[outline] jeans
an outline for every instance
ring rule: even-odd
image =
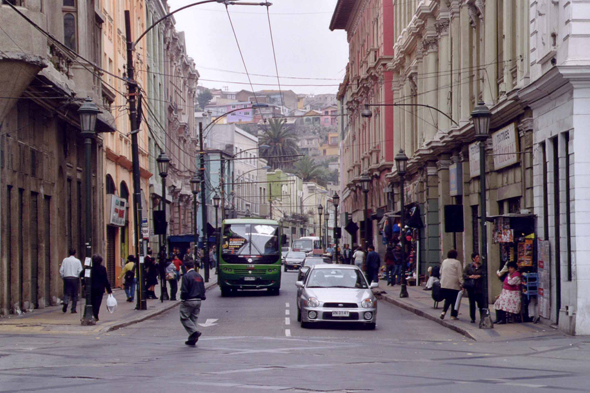
[[[476,311],[475,313],[476,304],[477,302],[477,307],[480,311],[480,319],[481,317],[481,312],[482,308],[484,308],[483,294],[481,293],[475,293],[472,291],[468,291],[469,304],[470,316],[472,321],[475,321],[476,317]]]
[[[455,305],[457,297],[459,290],[450,289],[446,288],[441,288],[444,298],[444,304],[443,311],[445,314],[450,306],[451,308],[451,316],[453,317],[457,317],[458,315],[458,310],[455,309]]]
[[[181,302],[180,307],[180,320],[185,329],[189,335],[189,336],[196,332],[197,332],[197,321],[200,311],[201,304],[201,300],[197,299],[191,300],[185,300]]]
[[[400,265],[387,265],[387,275],[388,283],[393,285],[402,283],[401,282],[401,270],[402,266]]]
[[[64,277],[64,300],[63,302],[67,309],[70,298],[72,303],[71,310],[75,312],[78,299],[79,283],[79,279],[76,277]]]
[[[135,277],[133,280],[129,281],[125,281],[124,285],[125,291],[126,294],[128,299],[133,300],[134,298],[135,291],[137,282]]]

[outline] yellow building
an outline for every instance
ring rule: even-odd
[[[322,156],[339,156],[339,136],[337,132],[333,132],[328,134],[328,139],[327,143],[320,144],[320,151]]]
[[[111,111],[115,118],[117,132],[105,135],[104,144],[105,186],[103,191],[104,199],[106,252],[105,259],[110,282],[120,285],[121,281],[116,279],[128,255],[135,254],[134,237],[133,190],[131,140],[129,117],[126,98],[112,91]],[[101,0],[101,7],[105,20],[103,31],[103,68],[120,77],[125,77],[127,73],[125,10],[130,9],[132,40],[136,39],[146,29],[145,20],[146,13],[144,0],[131,1],[111,0]],[[144,221],[147,217],[147,203],[146,196],[149,189],[148,179],[153,175],[149,172],[148,151],[148,131],[144,121],[138,135],[142,196],[141,200]],[[147,42],[144,37],[136,48],[134,61],[135,69],[135,77],[140,87],[147,90],[145,63]],[[119,92],[127,94],[127,87],[123,81],[106,74],[104,79]],[[122,207],[123,213],[114,218],[114,210]],[[103,85],[103,90],[113,90]]]

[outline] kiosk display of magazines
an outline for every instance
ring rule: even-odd
[[[529,304],[536,306],[539,287],[537,240],[535,233],[535,216],[530,214],[517,214],[513,213],[499,216],[490,217],[493,221],[493,242],[500,245],[500,267],[502,268],[507,263],[512,261],[517,263],[519,270],[522,275],[521,292],[521,306],[523,322],[531,321],[536,315],[529,315]]]

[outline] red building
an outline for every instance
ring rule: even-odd
[[[365,104],[393,103],[392,80],[392,73],[387,70],[387,64],[392,61],[394,40],[393,23],[393,8],[390,1],[382,0],[338,0],[330,25],[330,30],[346,30],[349,47],[349,61],[345,78],[340,86],[337,98],[345,115],[342,119],[340,150],[341,162],[341,195],[344,218],[355,223],[361,228],[353,238],[343,231],[343,243],[360,244],[367,240],[376,246],[382,243],[378,240],[377,220],[387,209],[387,190],[388,182],[386,176],[391,170],[394,160],[393,131],[393,107],[372,107],[372,118],[363,118],[361,114]],[[369,234],[365,234],[364,199],[360,179],[365,174],[371,178],[368,196],[368,213],[372,229]]]

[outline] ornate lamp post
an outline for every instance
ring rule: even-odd
[[[335,244],[335,262],[338,263],[339,258],[339,253],[338,249],[339,245],[339,241],[338,220],[338,207],[340,198],[336,192],[335,192],[332,198],[333,206],[334,204],[335,214],[334,236]]]
[[[85,184],[85,207],[86,241],[86,258],[92,258],[92,162],[92,141],[95,136],[95,130],[97,115],[102,112],[88,96],[78,111],[80,118],[81,134],[84,138],[85,142],[85,166],[84,170]],[[83,317],[81,321],[81,325],[95,325],[96,322],[93,316],[91,298],[91,266],[87,266],[85,273],[85,290],[86,302]]]
[[[368,199],[369,185],[371,180],[367,173],[361,176],[360,181],[362,185],[362,190],[364,194],[364,206],[365,228],[365,251],[372,242],[368,239],[369,233],[369,226],[370,222],[368,216]]]
[[[319,233],[320,247],[322,250],[323,253],[324,246],[323,248],[322,235],[322,219],[323,209],[324,209],[321,203],[320,203],[317,208],[319,217]]]
[[[167,230],[166,207],[166,179],[168,172],[170,160],[168,156],[162,151],[156,159],[159,173],[162,179],[162,204],[160,209],[163,213],[164,231],[162,244],[163,245],[160,251],[159,263],[160,267],[160,277],[161,295],[160,299],[162,303],[165,300],[169,300],[165,277],[165,270],[167,251],[166,244],[167,246]]]
[[[400,223],[401,229],[400,233],[401,235],[401,248],[402,270],[402,281],[401,285],[400,298],[406,298],[409,296],[407,291],[406,268],[407,264],[405,260],[405,236],[404,232],[405,222],[405,206],[404,183],[407,167],[408,158],[401,148],[398,153],[394,158],[398,175],[400,176],[400,194],[401,214]]]
[[[480,216],[480,236],[481,240],[480,251],[480,256],[482,264],[483,275],[482,280],[483,299],[484,307],[482,310],[483,315],[479,327],[483,329],[493,328],[493,323],[489,311],[487,268],[487,244],[486,221],[486,198],[485,194],[486,190],[485,147],[486,141],[489,137],[490,124],[492,113],[483,102],[479,102],[471,114],[474,125],[475,133],[475,138],[479,143],[480,175],[480,196],[479,200]]]
[[[194,251],[195,267],[196,265],[197,258],[198,252],[198,236],[197,223],[198,205],[197,196],[200,191],[200,181],[199,177],[195,174],[190,181],[191,189],[193,196],[193,222],[194,244]]]
[[[218,210],[220,205],[220,201],[221,199],[217,193],[216,193],[212,199],[213,199],[213,204],[215,208],[215,247],[217,248],[219,244],[219,240],[220,232],[218,222]],[[219,250],[217,249],[215,253],[219,258]],[[218,266],[218,259],[214,265]]]

